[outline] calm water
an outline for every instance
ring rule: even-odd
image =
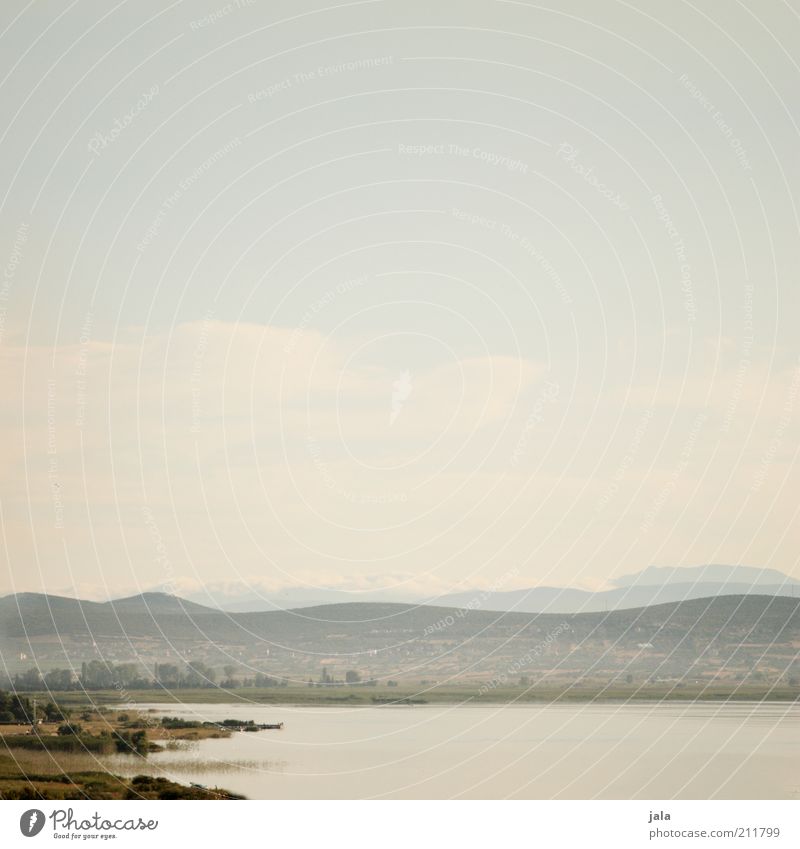
[[[122,755],[107,759],[107,767],[124,774],[151,772],[181,781],[223,786],[252,798],[630,798],[653,799],[684,798],[800,798],[800,707],[779,704],[665,705],[434,706],[349,708],[217,705],[130,705],[140,710],[157,709],[158,713],[207,720],[236,718],[285,723],[284,730],[234,734],[231,738],[193,743],[188,748],[151,755],[146,764]]]

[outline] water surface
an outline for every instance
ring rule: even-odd
[[[139,710],[155,709],[160,714],[206,720],[236,718],[285,723],[283,731],[238,732],[226,739],[200,741],[182,749],[151,755],[145,765],[126,756],[114,756],[105,762],[113,771],[126,774],[149,772],[181,781],[221,786],[252,798],[364,798],[701,799],[800,798],[800,707],[783,704],[689,704],[434,706],[329,707],[237,705],[129,705]]]

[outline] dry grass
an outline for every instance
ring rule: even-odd
[[[33,774],[42,775],[61,775],[69,773],[86,772],[109,772],[101,759],[88,754],[80,753],[52,753],[41,751],[5,748],[2,753],[14,762],[18,770],[25,775]],[[132,763],[141,763],[141,759],[134,756],[125,756],[131,758]]]

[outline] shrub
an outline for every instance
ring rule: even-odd
[[[162,727],[169,729],[189,729],[202,727],[203,723],[199,721],[183,719],[178,717],[163,717],[161,721]]]
[[[145,756],[149,750],[149,746],[145,730],[131,732],[117,732],[115,735],[115,743],[117,751],[123,753],[131,753]]]
[[[112,751],[111,741],[107,738],[97,737],[89,735],[75,735],[71,734],[59,736],[53,735],[40,736],[39,735],[12,735],[4,737],[5,746],[11,749],[18,749],[70,753],[83,753],[88,752],[100,754],[106,754]]]

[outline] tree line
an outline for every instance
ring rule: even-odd
[[[70,713],[60,708],[51,701],[34,711],[34,706],[30,699],[21,695],[0,689],[0,723],[15,723],[26,724],[33,723],[35,714],[36,719],[44,719],[48,721],[66,721]]]
[[[222,668],[223,676],[218,680],[217,671],[200,660],[184,664],[166,663],[155,663],[149,675],[140,664],[132,663],[113,664],[95,660],[81,663],[80,672],[69,669],[53,669],[43,673],[40,669],[32,668],[1,681],[0,686],[17,692],[115,689],[122,690],[164,688],[221,688],[256,687],[263,688],[288,686],[288,679],[258,673],[250,677],[236,678],[237,666],[227,665]]]

